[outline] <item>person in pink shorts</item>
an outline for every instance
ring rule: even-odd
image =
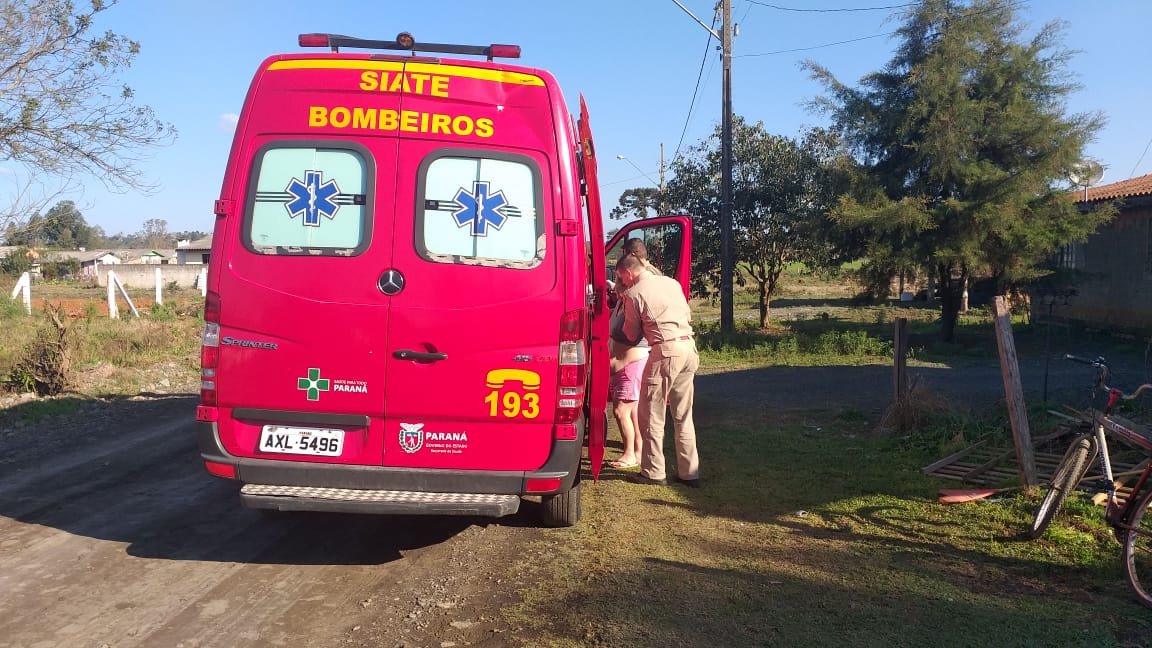
[[[621,434],[623,445],[623,454],[616,460],[609,463],[617,468],[630,468],[638,465],[643,452],[643,438],[639,432],[638,407],[641,391],[642,376],[649,352],[649,347],[645,339],[631,340],[622,337],[619,332],[622,325],[623,311],[621,302],[614,311],[610,320],[610,329],[613,333],[609,339],[610,369],[609,397],[613,403],[612,412]]]

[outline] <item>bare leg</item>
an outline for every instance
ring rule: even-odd
[[[633,406],[631,409],[631,416],[635,431],[633,449],[633,455],[638,463],[643,454],[643,436],[640,432],[639,417],[639,408],[637,402],[633,402]],[[627,452],[627,446],[625,446],[625,452]]]
[[[634,422],[637,415],[637,401],[627,401],[616,399],[613,405],[613,415],[620,430],[623,444],[623,453],[617,462],[628,464],[638,463],[640,455],[636,453],[638,427]]]

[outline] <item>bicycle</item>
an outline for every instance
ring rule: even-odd
[[[1152,609],[1152,516],[1147,514],[1152,502],[1152,485],[1147,481],[1152,469],[1152,461],[1146,461],[1138,480],[1123,504],[1119,504],[1106,435],[1111,434],[1132,445],[1152,457],[1152,432],[1115,418],[1112,413],[1121,400],[1134,400],[1144,391],[1152,389],[1152,384],[1143,384],[1129,394],[1107,384],[1109,371],[1106,361],[1101,357],[1091,360],[1065,354],[1066,359],[1093,366],[1097,370],[1093,388],[1093,396],[1100,392],[1107,393],[1107,402],[1101,410],[1093,409],[1079,413],[1081,419],[1092,431],[1076,435],[1054,473],[1044,498],[1026,535],[1033,539],[1043,534],[1071,490],[1078,486],[1095,456],[1099,455],[1102,478],[1100,486],[1107,494],[1105,521],[1112,529],[1116,539],[1121,543],[1127,580],[1143,605]]]

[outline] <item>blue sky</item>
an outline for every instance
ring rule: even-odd
[[[721,66],[715,40],[671,0],[587,0],[570,4],[540,0],[390,2],[270,0],[215,0],[155,2],[125,0],[103,14],[96,26],[139,40],[143,49],[124,79],[163,121],[174,123],[180,134],[174,145],[153,151],[142,167],[160,189],[151,195],[107,192],[98,181],[86,181],[83,195],[72,195],[90,224],[101,226],[108,234],[137,232],[148,218],[166,219],[170,231],[212,230],[212,203],[218,196],[236,114],[240,111],[250,79],[262,59],[271,54],[301,51],[295,41],[298,33],[327,32],[374,39],[392,39],[399,31],[411,31],[418,40],[471,44],[512,43],[524,48],[519,64],[547,69],[557,77],[573,111],[582,92],[587,99],[598,149],[604,209],[611,209],[624,189],[655,184],[659,176],[661,142],[668,162],[677,150],[697,143],[715,129],[721,113]],[[888,62],[896,42],[886,35],[899,27],[899,9],[845,12],[789,11],[778,8],[837,9],[903,5],[896,0],[733,0],[733,16],[740,29],[733,48],[733,112],[753,122],[763,121],[771,132],[795,137],[804,126],[825,125],[825,117],[807,112],[802,104],[822,91],[797,65],[812,58],[849,85]],[[1142,155],[1152,138],[1152,120],[1145,119],[1152,97],[1152,73],[1146,63],[1152,5],[1148,0],[1115,0],[1100,3],[1066,0],[1033,0],[1020,3],[1020,14],[1034,27],[1054,19],[1066,19],[1065,45],[1081,51],[1070,66],[1084,88],[1069,100],[1070,111],[1103,111],[1109,122],[1087,152],[1105,165],[1104,183],[1152,172],[1152,153]],[[714,0],[681,0],[698,18],[712,23]]]

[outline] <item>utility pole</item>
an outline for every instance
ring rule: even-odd
[[[723,93],[722,120],[722,149],[721,228],[721,279],[720,292],[721,302],[720,325],[722,332],[730,333],[734,331],[733,287],[734,277],[732,204],[732,109],[731,86],[731,55],[732,43],[731,0],[721,0],[723,26],[722,43]]]
[[[663,215],[666,211],[665,204],[665,172],[664,149],[664,144],[660,143],[660,167],[659,171],[660,175],[659,192],[657,203],[657,216]]]
[[[732,205],[732,112],[731,89],[731,57],[733,30],[731,18],[731,0],[720,0],[718,7],[723,19],[722,34],[718,34],[708,25],[695,16],[678,0],[672,1],[721,42],[723,69],[722,142],[721,173],[722,177],[721,198],[721,272],[720,289],[721,303],[720,326],[722,332],[734,332],[733,288],[734,276]]]
[[[665,168],[664,145],[662,142],[660,145],[660,183],[659,188],[661,193],[663,193],[665,189]]]

